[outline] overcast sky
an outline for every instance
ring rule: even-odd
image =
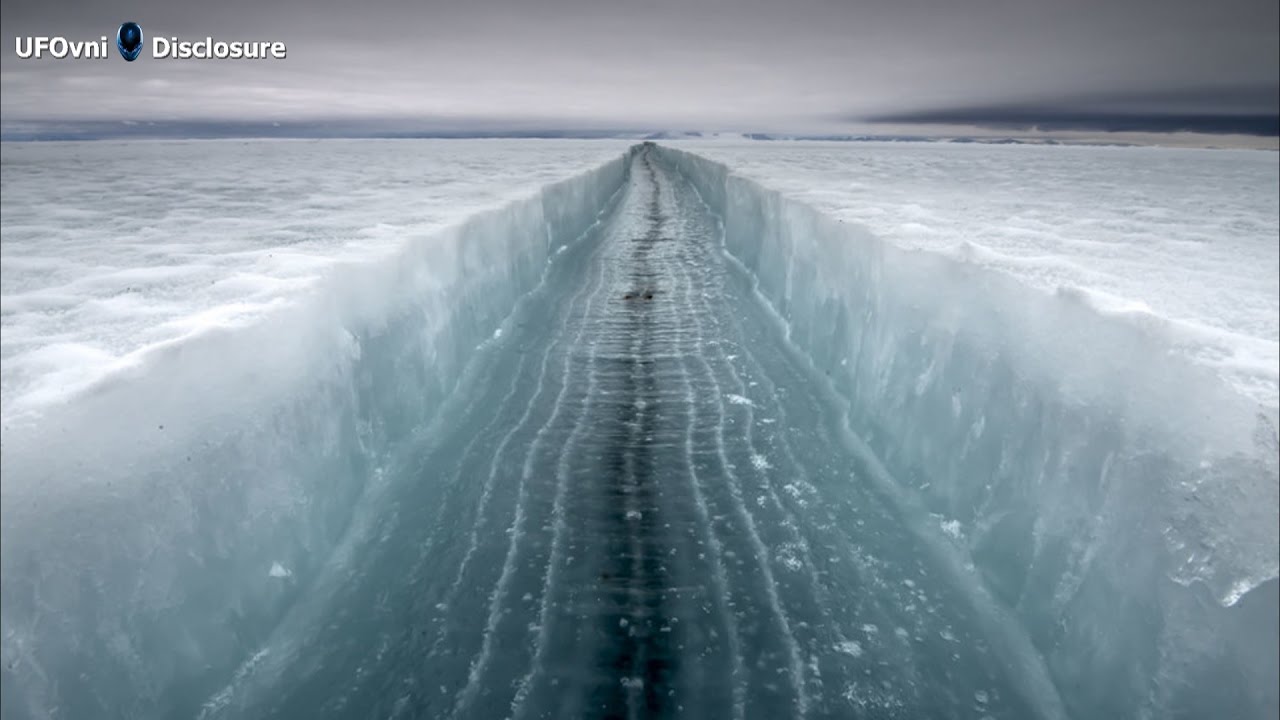
[[[187,2],[176,0],[4,0],[0,118],[6,123],[59,120],[340,121],[579,127],[687,128],[737,130],[833,130],[850,121],[881,117],[904,119],[1027,110],[1206,115],[1276,115],[1279,58],[1277,0],[646,0],[468,0],[448,3],[416,0],[230,0]],[[107,60],[21,60],[14,50],[17,35],[62,35],[74,40],[112,36],[122,20],[138,21],[149,39],[139,61]],[[222,40],[284,40],[289,57],[282,61],[156,60],[150,57],[151,36]]]

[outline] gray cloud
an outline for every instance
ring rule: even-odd
[[[652,0],[637,3],[612,0],[477,0],[455,3],[315,1],[189,3],[153,0],[113,3],[6,1],[0,10],[6,46],[0,63],[4,123],[84,120],[421,122],[466,124],[481,119],[587,127],[699,127],[719,129],[836,129],[851,120],[977,108],[1064,106],[1098,97],[1125,98],[1138,112],[1171,113],[1169,98],[1181,97],[1181,114],[1219,114],[1233,88],[1274,88],[1280,80],[1277,4],[1274,0],[1063,0],[1056,2],[909,0]],[[141,23],[148,35],[283,40],[290,49],[285,61],[124,61],[19,60],[14,53],[14,36],[36,34],[91,38],[110,33],[125,18]]]
[[[1073,98],[1042,97],[1004,104],[982,105],[962,105],[915,111],[891,112],[871,118],[876,123],[918,125],[953,125],[1013,129],[1037,129],[1045,131],[1080,130],[1118,131],[1228,133],[1265,136],[1280,136],[1280,86],[1238,87],[1224,86],[1159,92],[1139,91],[1120,94],[1087,95]]]

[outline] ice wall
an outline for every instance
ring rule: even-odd
[[[188,717],[244,664],[341,539],[356,503],[389,475],[410,468],[412,449],[433,422],[447,422],[446,399],[475,348],[495,333],[521,298],[539,284],[558,247],[581,236],[607,208],[628,175],[625,156],[593,171],[546,187],[535,196],[477,216],[447,232],[411,242],[384,262],[341,265],[302,300],[248,327],[213,331],[157,349],[130,371],[112,376],[34,421],[5,426],[2,460],[2,540],[3,716],[17,718]]]
[[[1171,351],[1169,329],[1144,315],[1103,313],[1081,291],[1040,292],[993,270],[931,252],[900,250],[854,224],[837,221],[690,153],[664,147],[662,157],[693,179],[705,201],[724,220],[726,251],[756,282],[760,296],[776,310],[790,339],[847,406],[849,426],[888,470],[901,501],[931,514],[940,534],[951,535],[985,587],[1010,607],[1044,657],[1068,710],[1074,717],[1274,717],[1277,711],[1278,515],[1276,409],[1257,405]]]

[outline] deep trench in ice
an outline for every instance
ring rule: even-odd
[[[370,271],[330,299],[258,325],[194,339],[59,411],[59,432],[6,430],[4,715],[8,717],[802,718],[1263,717],[1276,709],[1275,421],[1137,326],[1104,316],[1074,295],[1035,293],[1008,277],[936,255],[901,251],[687,152],[644,144],[602,167],[464,226],[453,240],[456,278],[416,276],[413,255]],[[140,447],[143,419],[170,419],[166,444]],[[12,476],[39,478],[42,493],[13,489]],[[238,358],[211,371],[201,355]],[[357,304],[378,293],[410,299]]]

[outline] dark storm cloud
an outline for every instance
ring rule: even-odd
[[[968,106],[890,113],[871,118],[873,122],[894,124],[965,125],[1000,129],[1055,131],[1072,130],[1118,132],[1193,132],[1217,134],[1229,133],[1264,136],[1280,136],[1280,86],[1261,86],[1252,88],[1204,88],[1152,93],[1143,91],[1105,96],[1085,96],[1071,99],[1053,98],[1005,104]]]
[[[267,4],[237,0],[216,3],[139,0],[103,3],[6,0],[0,10],[6,45],[0,65],[5,128],[36,122],[115,121],[305,123],[470,125],[484,119],[527,127],[700,127],[722,129],[835,129],[851,119],[941,117],[1017,112],[1115,114],[1115,109],[1083,106],[1097,98],[1119,98],[1127,115],[1275,115],[1248,93],[1278,85],[1280,61],[1276,0],[1085,0],[1056,2],[911,0],[650,0],[644,3],[607,0],[478,0],[450,3],[284,0]],[[157,61],[144,55],[138,62],[19,60],[13,50],[16,35],[62,35],[81,40],[109,34],[126,18],[140,22],[149,36],[286,41],[290,56],[284,61]]]

